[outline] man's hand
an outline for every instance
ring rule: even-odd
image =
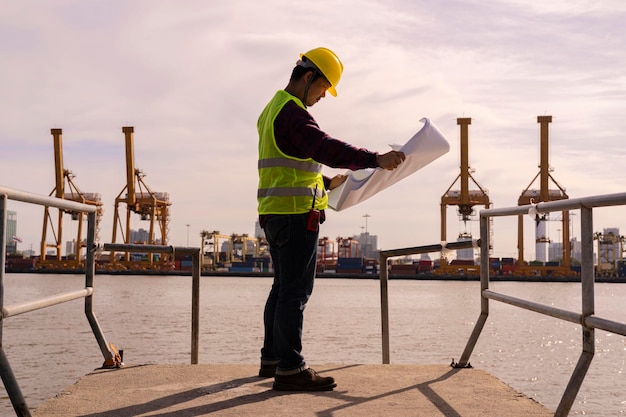
[[[377,158],[376,158],[378,166],[384,169],[389,170],[393,170],[405,160],[405,155],[403,152],[395,151],[391,151],[381,155],[377,155]]]
[[[345,182],[348,177],[347,175],[339,174],[332,178],[329,184],[329,188],[327,189],[331,190],[337,187],[343,183],[344,182]]]

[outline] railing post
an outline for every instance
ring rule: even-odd
[[[381,307],[381,322],[382,344],[382,364],[390,364],[390,347],[389,324],[389,319],[388,284],[388,266],[387,264],[388,256],[381,251],[379,260],[380,270],[380,285]]]
[[[200,248],[182,247],[177,248],[172,246],[152,245],[126,244],[105,243],[102,248],[106,251],[121,251],[129,253],[132,251],[147,253],[166,253],[174,255],[176,252],[192,256],[192,287],[191,310],[191,364],[199,364],[199,314],[201,266],[201,255],[202,253]],[[111,355],[115,358],[117,352],[111,352]]]
[[[199,311],[200,289],[201,262],[200,251],[198,250],[193,253],[192,260],[192,306],[191,351],[191,364],[199,364]]]
[[[379,274],[380,283],[381,311],[382,344],[383,364],[390,364],[390,341],[389,318],[389,305],[388,292],[389,270],[387,262],[390,257],[436,252],[444,250],[442,244],[435,244],[424,246],[399,249],[392,250],[380,251],[379,256],[380,273]],[[454,242],[445,246],[451,249],[459,249],[473,247],[476,242]]]
[[[581,206],[581,243],[582,251],[581,274],[582,308],[582,351],[578,361],[555,413],[555,417],[564,417],[568,416],[594,356],[595,352],[595,329],[586,325],[586,318],[594,315],[595,311],[594,292],[594,284],[595,278],[594,269],[593,246],[593,221],[592,208]]]
[[[15,411],[17,417],[31,417],[31,414],[11,368],[3,348],[0,348],[0,370],[2,379],[6,390]]]
[[[583,331],[583,350],[593,355],[595,352],[595,341],[594,328],[588,327],[585,323],[585,319],[595,314],[595,275],[594,270],[593,239],[593,217],[591,208],[581,207],[581,232],[582,254],[581,276]]]
[[[104,357],[104,363],[110,365],[115,364],[115,355],[112,353],[93,310],[93,293],[85,298],[85,313],[97,342]],[[85,275],[85,286],[92,289],[94,285],[95,265],[95,254],[96,248],[95,239],[96,217],[96,212],[88,213],[87,247],[86,250]]]
[[[480,215],[480,257],[481,261],[480,276],[480,286],[481,312],[459,361],[459,362],[452,365],[457,368],[470,367],[469,359],[477,342],[489,314],[489,299],[484,296],[484,291],[488,290],[489,286],[489,232],[489,216]]]
[[[16,379],[4,350],[2,338],[3,321],[1,316],[0,319],[0,375],[6,390],[17,416],[20,417],[30,417],[31,415],[25,400]],[[4,308],[4,283],[6,251],[6,228],[7,202],[8,198],[6,194],[0,194],[0,316]]]
[[[4,306],[4,279],[6,264],[6,227],[7,205],[7,194],[0,194],[0,315]],[[3,321],[0,319],[0,347],[2,344],[2,335]]]

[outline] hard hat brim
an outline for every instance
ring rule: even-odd
[[[300,55],[300,59],[297,63],[297,65],[301,65],[307,67],[309,66],[315,68],[326,78],[326,77],[320,69],[311,61],[304,62],[302,58],[306,55],[301,53]],[[337,97],[337,92],[334,86],[331,85],[327,90],[333,97]]]

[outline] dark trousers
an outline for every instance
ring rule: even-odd
[[[264,229],[269,246],[274,268],[274,280],[264,309],[264,343],[261,352],[261,361],[267,363],[277,361],[277,373],[307,369],[304,358],[301,354],[302,346],[303,312],[313,290],[315,276],[318,239],[318,231],[307,231],[306,226],[307,214],[293,214],[291,215],[271,215],[265,223]]]

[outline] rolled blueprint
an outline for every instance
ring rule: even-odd
[[[450,147],[448,142],[439,129],[427,118],[419,120],[424,124],[420,130],[403,145],[390,145],[392,149],[404,152],[406,159],[395,169],[391,171],[380,168],[371,168],[345,172],[348,177],[343,184],[329,192],[329,206],[336,211],[340,211],[362,202],[419,170],[431,162],[448,152]]]

